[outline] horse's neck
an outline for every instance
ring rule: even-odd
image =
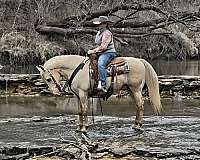
[[[61,74],[59,75],[62,75],[64,78],[69,79],[70,76],[72,72],[71,68],[69,71],[69,69],[65,69],[61,68],[57,71]]]
[[[84,61],[85,57],[81,56],[73,55],[69,56],[71,55],[67,56],[66,55],[66,60],[65,58],[62,64],[63,68],[66,68],[70,70],[74,70],[80,63]]]
[[[66,55],[64,56],[58,56],[51,59],[45,63],[45,67],[47,67],[49,69],[59,69],[61,74],[65,77],[68,77],[69,78],[73,72],[79,65],[82,61],[83,63],[85,59],[86,61],[86,58],[82,56],[70,55]],[[86,63],[83,69],[83,70],[87,70],[88,63]]]
[[[57,56],[50,59],[44,64],[44,67],[51,70],[52,69],[60,69],[58,68],[63,69],[74,70],[84,59],[84,57],[75,55],[64,55],[60,56]]]

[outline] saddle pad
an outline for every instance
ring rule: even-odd
[[[121,57],[117,57],[115,58],[106,66],[109,67],[112,65],[120,66],[124,64],[125,64],[126,61],[122,58]]]
[[[116,71],[117,76],[118,75],[128,73],[130,71],[129,67],[128,62],[127,62],[123,60],[123,63],[119,63],[116,65],[115,66],[116,63],[113,65],[108,66],[107,69],[107,77],[108,77],[112,76],[112,72],[113,68],[111,67],[115,67]]]

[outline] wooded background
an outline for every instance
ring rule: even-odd
[[[92,24],[92,19],[102,15],[109,16],[114,22],[111,27],[114,37],[116,47],[119,54],[123,56],[128,56],[141,57],[149,60],[156,59],[164,59],[168,60],[173,59],[179,60],[190,59],[198,59],[200,47],[200,0],[138,0],[134,1],[130,0],[45,0],[0,0],[0,49],[1,63],[17,64],[20,63],[26,64],[31,63],[42,63],[53,56],[63,54],[74,54],[85,55],[88,49],[93,48],[95,35],[97,31],[96,26]]]

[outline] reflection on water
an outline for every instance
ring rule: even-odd
[[[74,99],[61,98],[53,97],[30,97],[16,96],[18,97],[12,96],[8,96],[10,97],[0,97],[0,117],[22,117],[41,116],[54,116],[59,115],[65,113],[74,113],[78,111],[77,105],[77,101]]]
[[[200,61],[169,61],[158,60],[150,62],[153,66],[158,74],[159,75],[195,75],[200,75]],[[26,74],[30,74],[39,73],[35,66],[36,65],[30,65],[28,66],[4,66],[4,67],[1,71],[0,69],[0,74],[22,74],[22,73]]]
[[[158,61],[149,62],[152,64],[156,71],[158,75],[187,75],[196,76],[200,75],[200,61],[168,61],[156,60]]]
[[[17,97],[10,96],[8,97],[0,97],[0,118],[13,117],[21,117],[44,116],[54,116],[66,114],[78,114],[78,103],[76,98],[56,97],[21,97],[17,96]],[[195,116],[200,117],[200,109],[199,104],[200,100],[188,100],[178,101],[171,99],[162,99],[162,104],[165,110],[163,114],[169,116],[169,115],[176,116]],[[119,101],[113,98],[108,101],[102,103],[103,114],[108,116],[112,116],[125,117],[135,116],[135,105],[133,101],[129,98],[123,99]],[[97,115],[101,115],[101,108],[97,100],[90,100],[90,109],[89,113],[91,116],[92,112]],[[149,116],[154,115],[150,106],[149,101],[145,101],[145,116]],[[91,106],[93,106],[93,111],[92,111]]]
[[[195,116],[200,117],[200,105],[199,107],[200,100],[198,99],[186,100],[188,99],[179,100],[168,98],[164,99],[162,99],[161,102],[164,109],[164,111],[162,114],[162,115],[171,116]],[[117,99],[112,99],[107,102],[104,102],[103,105],[103,110],[105,115],[109,115],[114,116],[112,115],[123,117],[132,116],[134,115],[135,117],[135,103],[129,98],[127,99],[122,99],[121,101],[115,100]],[[152,107],[149,101],[150,100],[145,100],[144,109],[145,114],[143,115],[149,116],[154,115]]]

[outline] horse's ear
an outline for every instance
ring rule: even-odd
[[[45,71],[44,67],[40,65],[35,67],[41,72]]]

